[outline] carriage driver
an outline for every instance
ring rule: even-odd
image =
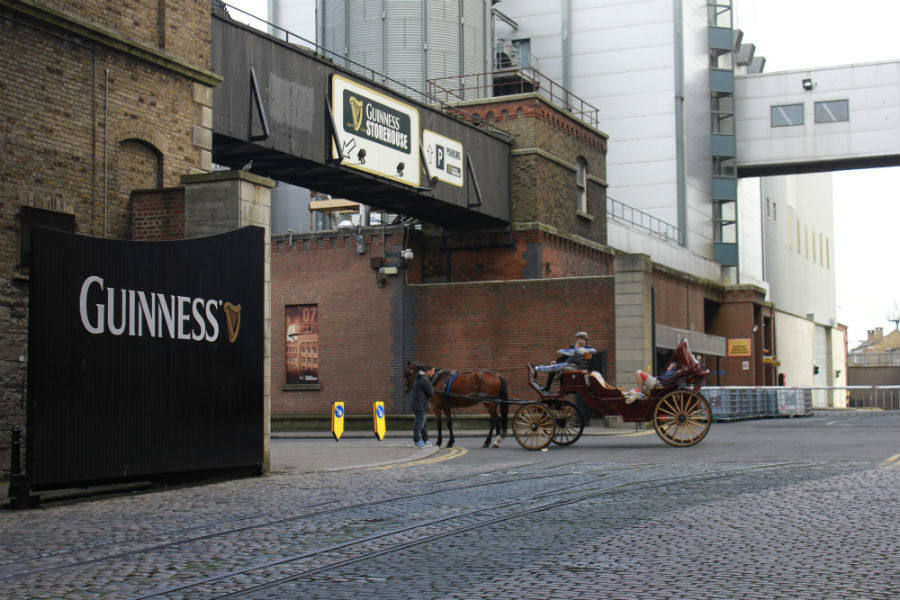
[[[575,334],[575,343],[568,349],[560,349],[554,363],[534,367],[534,372],[549,372],[547,383],[542,389],[545,393],[549,391],[553,380],[557,372],[563,371],[584,370],[589,370],[591,360],[597,350],[588,346],[588,335],[585,331],[580,331]]]

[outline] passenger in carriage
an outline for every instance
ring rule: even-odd
[[[672,361],[667,367],[664,373],[657,378],[642,370],[635,371],[635,379],[637,387],[629,391],[625,398],[626,404],[630,404],[639,398],[648,396],[656,386],[660,385],[678,372],[679,368],[676,362]]]
[[[588,370],[593,356],[598,350],[588,346],[588,335],[585,331],[580,331],[575,334],[575,343],[568,349],[560,349],[554,363],[533,367],[535,372],[549,372],[548,378],[546,384],[542,389],[545,393],[549,391],[556,374],[561,371]]]

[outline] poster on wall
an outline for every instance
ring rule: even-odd
[[[357,83],[339,75],[332,75],[331,98],[334,122],[339,131],[340,149],[332,142],[331,157],[343,159],[341,165],[416,187],[420,185],[419,115],[417,109],[411,105],[400,102],[384,93]]]
[[[285,311],[286,325],[286,384],[319,384],[319,379],[318,369],[319,339],[317,305],[296,305],[286,307]]]
[[[458,187],[463,187],[463,145],[459,142],[426,129],[423,132],[423,147],[430,174],[439,180]]]

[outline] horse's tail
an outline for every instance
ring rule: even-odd
[[[498,377],[500,381],[500,385],[499,398],[503,400],[508,400],[508,388],[507,383],[503,377],[498,374]],[[505,402],[500,403],[500,410],[503,427],[505,434],[506,425],[508,417],[509,405],[506,401]]]

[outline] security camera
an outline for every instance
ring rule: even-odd
[[[414,254],[412,250],[408,248],[406,249],[405,249],[400,252],[400,256],[403,260],[407,260],[408,261],[413,259],[414,258]]]
[[[405,167],[405,163],[401,162],[397,165],[397,170],[398,176],[403,176],[403,172]]]

